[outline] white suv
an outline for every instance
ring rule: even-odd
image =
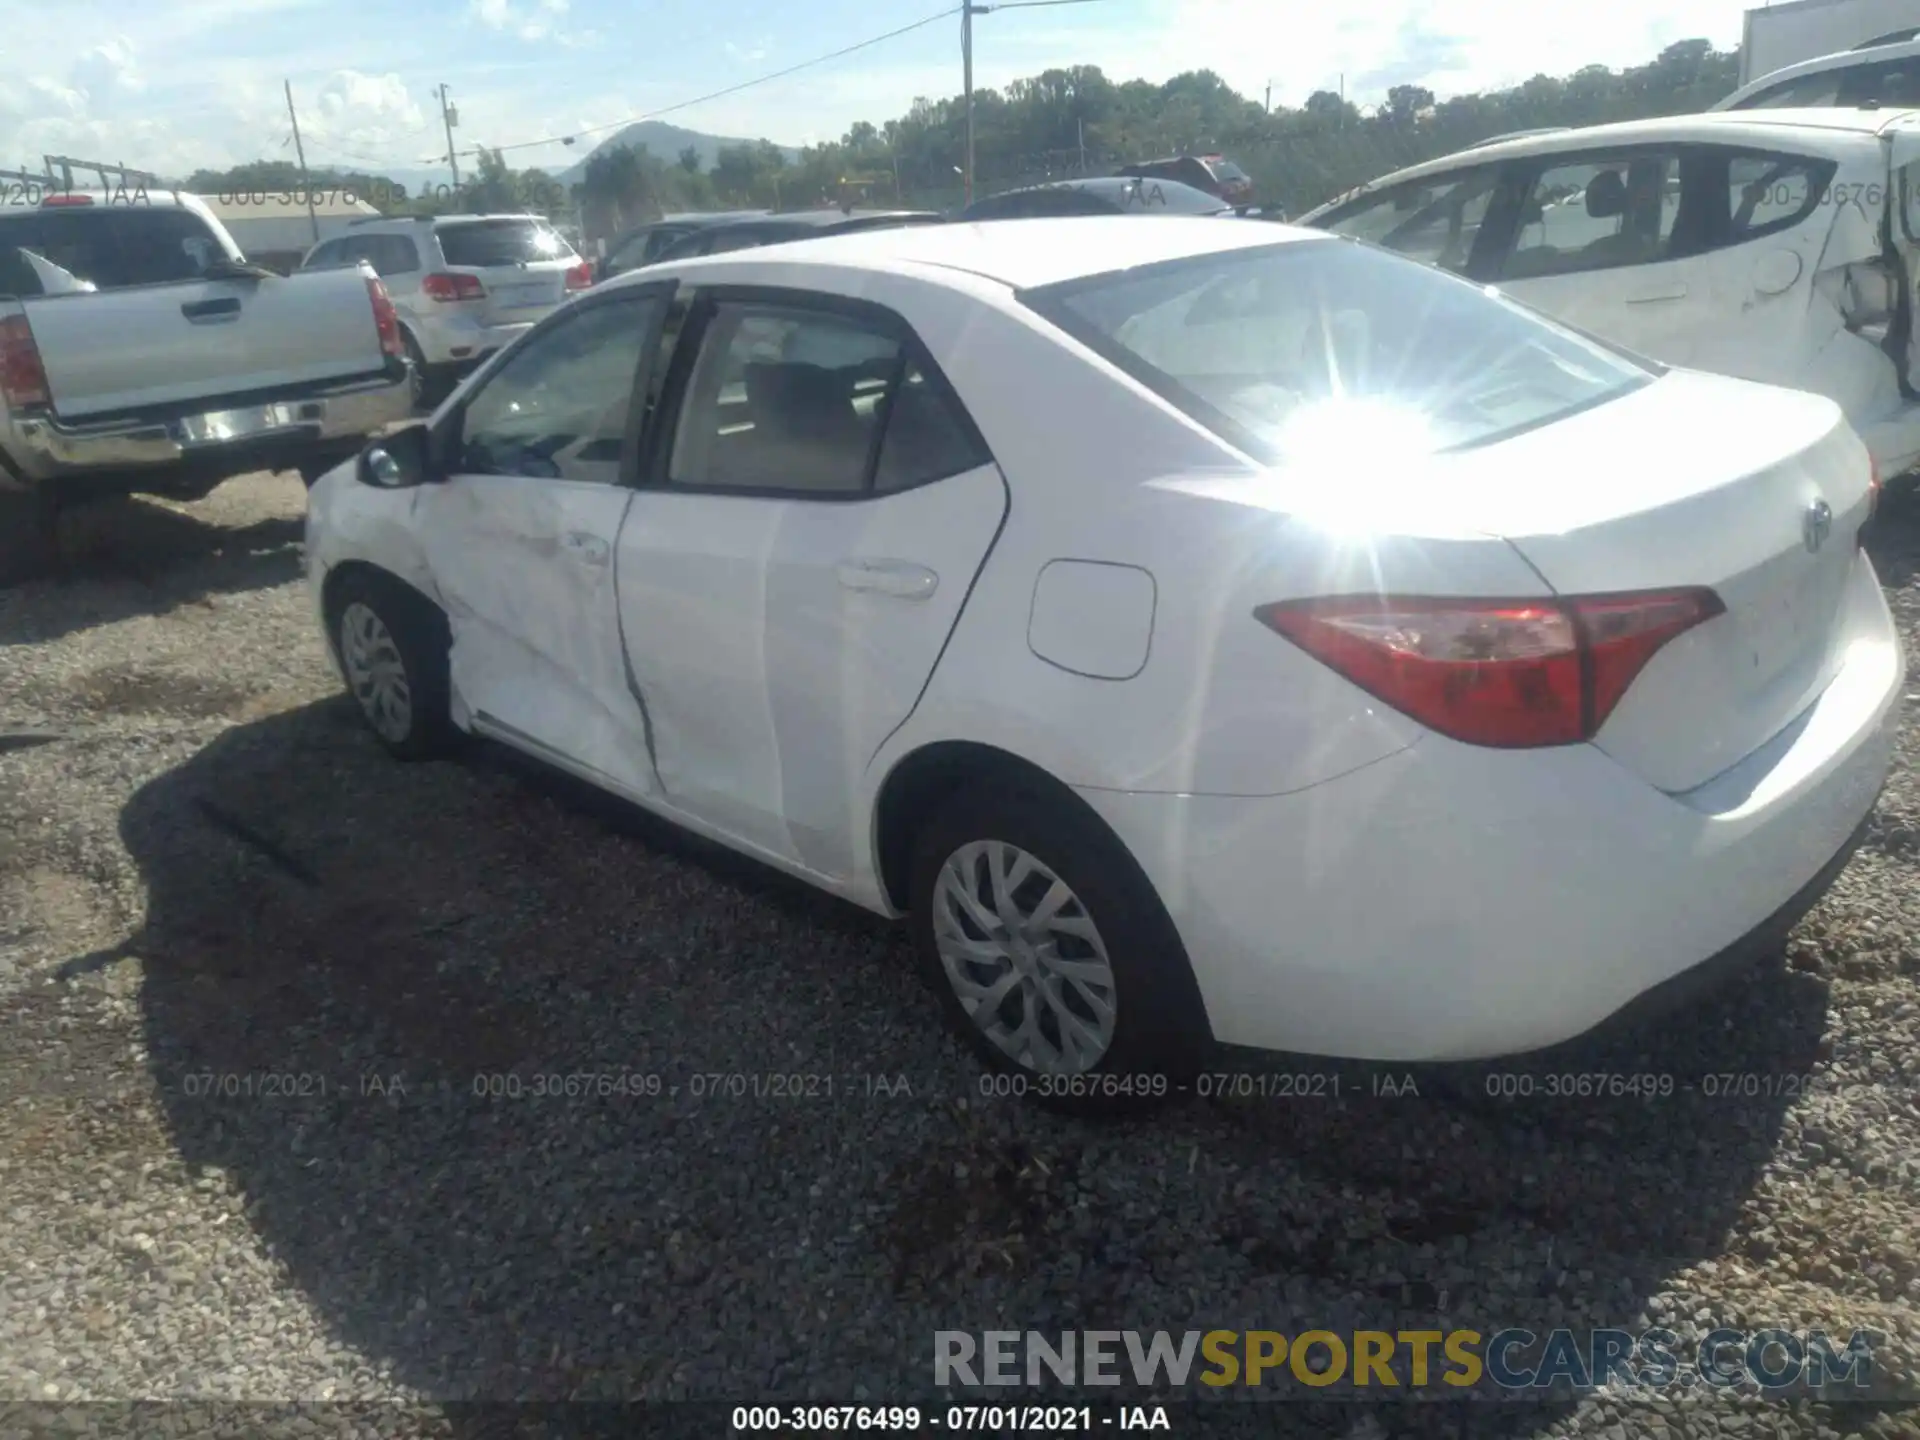
[[[1910,107],[1920,102],[1920,41],[1910,37],[1894,43],[1872,42],[1854,49],[1812,59],[1765,74],[1710,107],[1711,111],[1794,108]]]
[[[319,244],[303,258],[302,270],[370,264],[392,296],[416,378],[418,401],[434,383],[472,369],[593,282],[592,268],[545,219],[534,215],[455,215],[424,218],[380,218],[356,222],[347,233]]]
[[[1743,109],[1567,130],[1486,145],[1385,176],[1305,216],[1300,223],[1372,242],[1489,285],[1560,320],[1656,361],[1824,394],[1839,403],[1889,481],[1920,464],[1920,166],[1920,111]]]

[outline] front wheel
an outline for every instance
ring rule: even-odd
[[[939,813],[919,836],[912,875],[910,918],[917,949],[955,1028],[990,1068],[1026,1077],[1021,1091],[1059,1107],[1088,1113],[1133,1108],[1176,1096],[1203,1061],[1212,1037],[1184,950],[1151,885],[1127,851],[1093,815],[1075,808],[1072,800],[1016,791],[961,796]]]
[[[429,601],[398,582],[373,575],[355,574],[342,577],[329,605],[331,630],[342,676],[376,738],[395,757],[410,761],[436,757],[451,750],[458,737],[450,718],[449,634],[444,617]]]

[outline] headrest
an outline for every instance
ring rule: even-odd
[[[751,362],[744,367],[744,381],[749,411],[756,427],[798,436],[826,434],[852,417],[852,385],[840,373],[820,366],[787,362]]]
[[[1590,181],[1585,192],[1585,209],[1591,218],[1613,218],[1626,214],[1628,199],[1627,186],[1618,171],[1604,169]]]

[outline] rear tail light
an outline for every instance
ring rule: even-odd
[[[1653,655],[1679,634],[1725,611],[1721,600],[1708,589],[1535,600],[1357,597],[1284,602],[1256,609],[1256,618],[1369,693],[1433,730],[1470,744],[1506,748],[1566,745],[1592,739]]]
[[[486,292],[478,277],[464,274],[440,273],[430,273],[424,277],[421,283],[423,292],[433,301],[445,303],[482,298]]]
[[[1817,275],[1814,282],[1815,290],[1826,297],[1838,310],[1847,329],[1855,333],[1883,330],[1891,323],[1899,305],[1900,281],[1883,260],[1871,260],[1834,267]]]
[[[392,358],[404,358],[405,350],[396,310],[382,281],[376,277],[368,276],[367,286],[383,353]]]
[[[1864,549],[1868,534],[1868,526],[1877,512],[1883,489],[1883,485],[1877,461],[1870,457],[1869,463],[1870,467],[1867,514],[1856,534],[1856,548]]]
[[[592,265],[586,261],[567,270],[565,277],[565,290],[570,293],[591,288],[594,278]]]
[[[12,410],[51,404],[50,389],[38,347],[27,319],[23,314],[0,318],[0,396]]]
[[[94,202],[92,197],[84,194],[62,193],[48,196],[41,201],[42,208],[81,206],[91,206]]]

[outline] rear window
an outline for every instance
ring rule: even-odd
[[[485,267],[549,261],[570,261],[578,258],[566,240],[548,224],[530,219],[504,219],[445,224],[436,228],[436,235],[446,262],[450,266]]]
[[[24,251],[102,289],[198,279],[210,266],[228,260],[227,253],[207,226],[190,211],[139,206],[57,208],[0,215],[0,253]]]
[[[1145,178],[1116,197],[1119,208],[1130,213],[1218,214],[1225,208],[1218,196],[1175,180]]]
[[[1549,423],[1649,383],[1654,372],[1497,296],[1424,265],[1354,242],[1330,239],[1220,252],[1023,292],[1026,304],[1233,444],[1265,462],[1426,454],[1484,444]]]
[[[1234,183],[1247,182],[1250,178],[1244,170],[1232,161],[1216,157],[1206,162],[1214,177],[1218,180]]]

